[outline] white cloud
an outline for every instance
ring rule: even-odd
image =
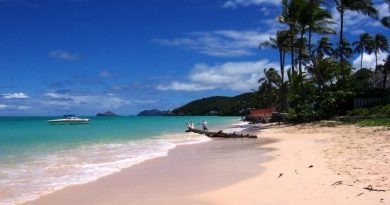
[[[197,91],[210,90],[215,88],[212,86],[205,86],[201,84],[192,83],[184,82],[185,83],[175,81],[168,85],[158,85],[157,89],[164,91],[170,90],[181,91]]]
[[[21,92],[17,93],[12,93],[2,94],[3,96],[3,98],[8,99],[27,99],[30,97],[26,94]]]
[[[369,54],[365,53],[363,55],[363,68],[368,68],[375,69],[375,63],[376,65],[375,58],[375,54],[367,55]],[[384,59],[385,61],[389,53],[385,52],[380,52],[378,56],[378,65],[383,65],[384,63]],[[356,58],[353,62],[353,67],[356,68],[361,68],[361,57],[360,55],[356,57]]]
[[[77,54],[72,54],[66,51],[59,49],[58,50],[54,50],[49,53],[49,57],[50,56],[54,58],[63,60],[72,61],[76,61],[80,60],[80,56]]]
[[[110,71],[106,70],[102,70],[99,74],[100,77],[103,77],[107,78],[112,77],[112,73]]]
[[[27,110],[31,108],[30,106],[18,106],[17,105],[16,110]]]
[[[18,105],[10,105],[0,104],[0,110],[15,111],[22,111],[30,109],[30,106]]]
[[[48,92],[43,95],[48,98],[40,103],[47,106],[60,106],[68,109],[76,107],[90,107],[106,109],[113,109],[127,106],[131,105],[144,104],[149,104],[155,102],[150,100],[130,100],[119,97],[112,93],[102,94],[103,95],[87,94],[63,93],[52,92]]]
[[[272,26],[271,28],[265,31],[247,30],[243,31],[233,30],[224,30],[204,32],[194,32],[186,34],[186,36],[182,38],[168,39],[154,39],[153,41],[162,45],[169,46],[181,47],[193,50],[206,55],[218,57],[235,57],[248,56],[255,55],[255,52],[258,47],[259,43],[268,40],[270,36],[275,32]],[[270,23],[267,21],[263,23]]]
[[[364,32],[367,32],[366,29],[373,28],[381,27],[383,26],[380,21],[353,11],[347,11],[345,12],[344,19],[344,27],[345,31],[350,33],[354,35],[356,35],[360,34]],[[375,4],[374,7],[378,9],[379,19],[383,18],[385,16],[390,16],[390,12],[388,8],[388,4],[384,3],[380,3],[382,4]],[[336,7],[332,7],[332,15],[335,22],[336,23],[334,27],[338,30],[339,30],[340,18],[339,12],[337,11]]]
[[[9,106],[10,105],[0,104],[0,110],[7,109]]]
[[[227,8],[236,8],[240,6],[245,6],[243,7],[257,5],[267,4],[276,5],[280,5],[281,1],[282,0],[227,0],[222,6],[222,7]]]
[[[221,64],[217,64],[212,66],[205,64],[198,64],[194,66],[188,77],[188,80],[184,82],[173,82],[167,85],[162,84],[157,87],[157,89],[162,90],[187,91],[198,91],[218,89],[225,89],[237,91],[248,91],[252,89],[256,89],[258,86],[258,80],[264,75],[263,72],[264,68],[269,68],[271,67],[278,68],[278,64],[270,62],[267,60],[259,60],[261,61],[233,62],[229,62]]]

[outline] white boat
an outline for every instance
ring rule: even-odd
[[[81,118],[73,116],[70,116],[65,118],[59,119],[48,120],[49,123],[52,124],[86,124],[90,123],[90,119],[85,118]]]

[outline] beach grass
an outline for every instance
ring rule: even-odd
[[[356,122],[357,125],[366,127],[377,126],[381,126],[390,127],[390,118],[373,118],[369,119],[366,119],[360,120]]]

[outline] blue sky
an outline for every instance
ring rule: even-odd
[[[91,0],[0,0],[0,72],[0,115],[60,115],[70,113],[82,115],[93,115],[99,112],[111,110],[122,115],[136,114],[143,109],[172,109],[195,99],[216,95],[232,96],[255,89],[264,68],[278,67],[277,54],[271,50],[257,50],[258,43],[268,39],[281,26],[275,20],[280,11],[279,0],[143,0],[115,0],[111,1]],[[348,12],[346,30],[348,38],[356,38],[363,31],[389,33],[378,22]],[[387,6],[378,0],[376,4],[382,15],[388,13]],[[366,55],[364,62],[369,66],[373,64],[373,56]],[[351,60],[356,64],[360,62],[355,58]]]

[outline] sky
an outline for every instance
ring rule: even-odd
[[[251,91],[258,88],[257,80],[262,77],[264,68],[278,67],[278,60],[276,51],[268,49],[258,49],[259,43],[266,40],[284,26],[277,23],[276,18],[281,9],[280,0],[116,0],[109,1],[96,0],[0,0],[0,77],[0,116],[25,115],[61,115],[65,114],[92,115],[110,110],[122,115],[133,115],[145,109],[153,109],[170,110],[196,99],[217,95],[232,96]],[[379,22],[349,11],[346,15],[346,37],[357,40],[359,34],[364,32],[379,33],[389,36],[389,30],[384,28]],[[380,0],[376,0],[375,4],[381,16],[389,15],[388,7]],[[364,67],[374,66],[374,56],[364,54]],[[360,67],[360,61],[357,55],[352,60],[355,67]],[[338,18],[334,5],[330,5],[336,23]],[[387,54],[382,52],[379,58],[385,58]],[[338,36],[331,36],[335,43]]]

